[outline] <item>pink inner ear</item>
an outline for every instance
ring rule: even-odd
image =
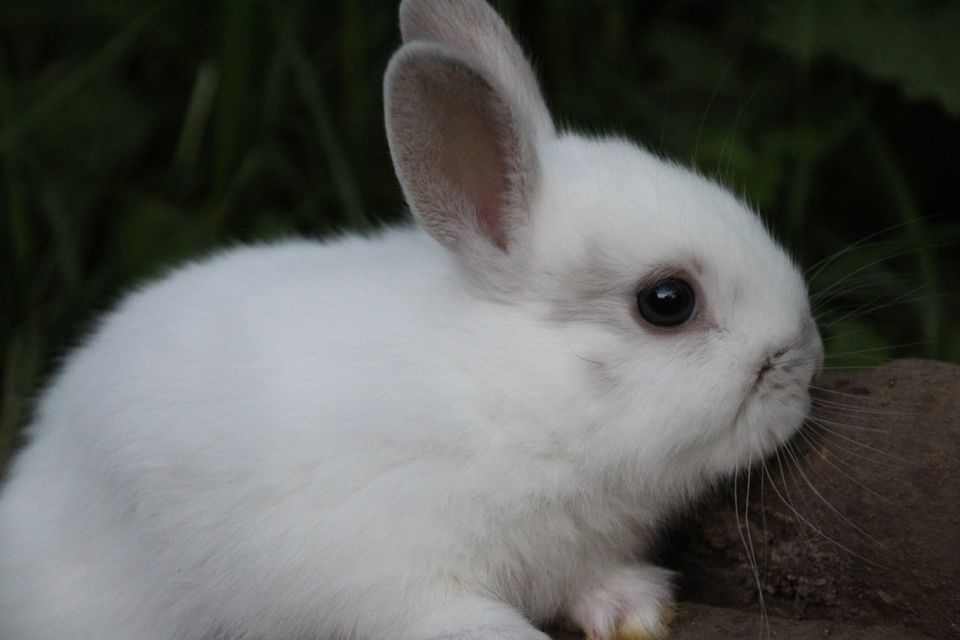
[[[504,133],[491,112],[490,105],[481,104],[486,96],[473,94],[456,96],[464,101],[459,104],[448,104],[438,115],[443,120],[439,124],[441,135],[447,138],[440,143],[442,149],[441,172],[475,209],[481,230],[496,246],[505,251],[508,245],[507,214],[508,169],[502,144]],[[461,100],[450,100],[455,103]]]

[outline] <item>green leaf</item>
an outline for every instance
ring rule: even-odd
[[[923,3],[904,0],[784,0],[769,7],[761,35],[764,42],[789,52],[804,64],[823,58],[835,58],[876,80],[894,84],[908,97],[914,100],[934,100],[953,115],[960,115],[960,58],[957,54],[960,37],[960,3]]]
[[[122,205],[122,213],[115,222],[113,236],[110,240],[109,250],[112,257],[111,265],[115,272],[110,275],[123,284],[156,274],[161,269],[189,256],[203,245],[203,239],[190,222],[194,215],[182,208],[146,195],[129,197]]]
[[[826,356],[825,369],[870,368],[889,359],[891,354],[888,343],[875,326],[868,322],[853,320],[841,322],[831,327],[825,336]]]

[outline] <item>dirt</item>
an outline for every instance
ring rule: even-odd
[[[739,478],[735,493],[730,486],[674,527],[663,543],[661,559],[680,572],[681,599],[690,603],[691,618],[676,625],[672,638],[758,638],[761,601],[770,619],[771,638],[960,638],[960,366],[928,361],[898,360],[870,371],[826,375],[819,381],[814,421],[783,452]]]

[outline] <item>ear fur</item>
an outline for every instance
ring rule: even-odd
[[[539,165],[536,152],[538,135],[553,135],[553,126],[528,63],[502,21],[487,4],[474,0],[408,0],[401,6],[401,25],[407,42],[395,53],[386,71],[384,93],[387,134],[395,169],[410,208],[421,223],[441,243],[461,255],[484,253],[490,248],[509,253],[526,224],[531,201],[539,184]]]

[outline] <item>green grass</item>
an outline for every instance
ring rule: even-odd
[[[394,1],[350,0],[335,2],[229,0],[221,3],[11,0],[0,4],[0,335],[3,345],[0,387],[0,465],[9,453],[35,393],[56,363],[123,291],[177,261],[232,242],[376,227],[399,219],[403,207],[383,137],[381,72],[398,41]],[[756,2],[514,0],[497,2],[536,59],[549,101],[564,123],[592,132],[619,131],[725,182],[758,208],[803,265],[811,266],[882,229],[889,230],[826,263],[811,283],[834,366],[863,366],[895,356],[925,356],[960,361],[955,274],[959,274],[960,61],[949,25],[960,24],[957,3],[874,0]]]

